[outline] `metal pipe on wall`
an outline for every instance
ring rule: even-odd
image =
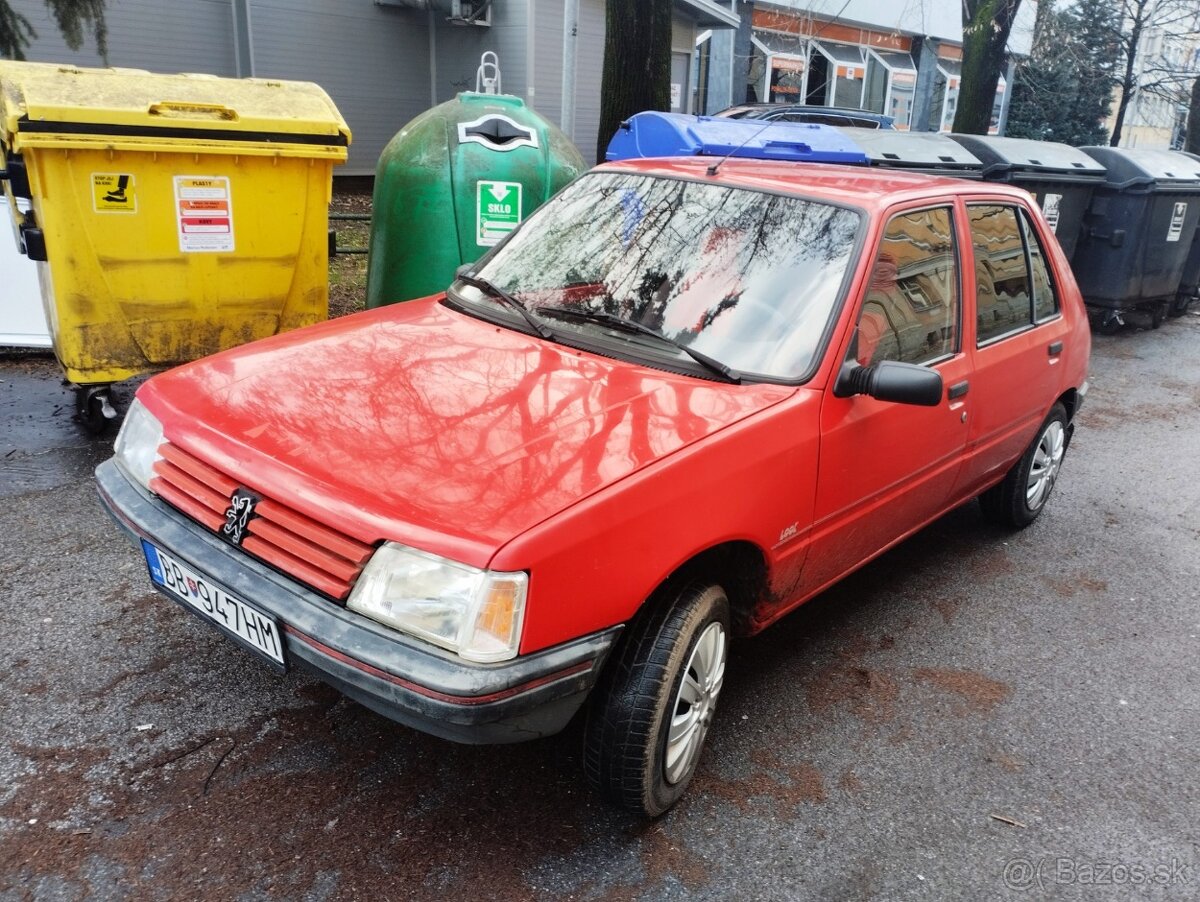
[[[565,0],[564,8],[561,106],[560,127],[564,134],[574,142],[575,136],[576,53],[578,34],[579,0]]]

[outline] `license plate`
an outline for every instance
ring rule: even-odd
[[[142,543],[152,581],[170,596],[180,601],[239,641],[267,658],[278,667],[285,666],[283,643],[279,626],[276,620],[218,588],[207,578],[144,539]]]

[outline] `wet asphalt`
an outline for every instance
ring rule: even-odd
[[[644,823],[598,801],[581,784],[578,730],[531,744],[489,748],[457,747],[390,723],[298,672],[280,678],[192,616],[150,590],[142,557],[121,539],[96,500],[90,473],[112,444],[85,436],[52,359],[33,355],[0,358],[0,899],[525,899],[1197,899],[1200,888],[1200,316],[1189,314],[1161,328],[1095,338],[1091,394],[1049,509],[1029,530],[1011,535],[984,524],[975,504],[952,513],[756,639],[738,643],[700,774],[683,803],[658,822]]]

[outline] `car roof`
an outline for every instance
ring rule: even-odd
[[[756,160],[707,156],[643,158],[606,163],[596,169],[600,171],[633,171],[646,174],[708,182],[826,200],[860,208],[878,210],[898,202],[950,196],[958,194],[989,195],[1006,198],[1029,198],[1026,192],[1001,183],[969,181],[958,178],[910,173],[894,169],[813,163]],[[708,175],[708,169],[719,162],[717,175]]]

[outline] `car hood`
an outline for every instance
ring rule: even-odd
[[[138,396],[163,423],[166,438],[250,488],[363,541],[399,541],[481,567],[509,540],[589,495],[790,395],[795,389],[774,385],[727,385],[597,356],[475,319],[429,299],[372,311],[244,346],[164,373],[144,384]]]

